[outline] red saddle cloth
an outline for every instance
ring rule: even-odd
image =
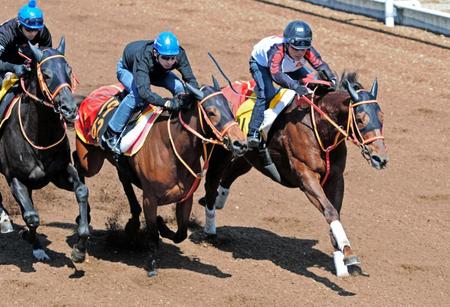
[[[98,144],[100,135],[99,131],[103,130],[104,122],[103,118],[109,114],[119,103],[115,97],[120,92],[124,90],[123,84],[115,84],[113,85],[103,86],[95,90],[86,97],[82,102],[79,108],[77,121],[75,123],[75,127],[77,135],[83,142],[90,144]],[[98,117],[98,116],[96,116],[102,112],[102,116]]]
[[[230,103],[233,114],[236,115],[238,109],[241,105],[243,103],[252,95],[255,85],[254,79],[249,81],[236,81],[232,83],[233,89],[229,86],[223,87],[222,92],[227,99]]]

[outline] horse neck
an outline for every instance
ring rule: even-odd
[[[347,128],[349,111],[349,107],[346,103],[349,97],[348,93],[344,91],[335,91],[327,94],[319,99],[318,98],[317,104],[322,111],[328,115],[331,120],[345,131]],[[315,120],[318,133],[321,139],[325,146],[329,146],[333,144],[336,139],[336,135],[339,133],[332,123],[323,116],[315,112]],[[345,137],[343,134],[339,137]]]
[[[172,136],[174,140],[179,138],[187,145],[182,148],[187,151],[198,152],[200,158],[202,151],[202,140],[188,129],[184,125],[184,124],[188,126],[199,134],[205,136],[202,130],[201,126],[200,115],[196,105],[192,108],[185,111],[181,111],[181,117],[184,123],[178,120],[179,128],[172,132]],[[207,123],[203,122],[204,128]],[[194,158],[195,160],[197,155],[196,154]]]

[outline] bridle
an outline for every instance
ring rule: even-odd
[[[74,93],[77,85],[79,83],[74,73],[71,73],[71,84],[64,82],[58,85],[54,91],[52,92],[45,81],[42,71],[42,64],[48,61],[53,59],[62,58],[66,60],[65,56],[61,54],[55,54],[45,58],[41,61],[37,63],[36,67],[38,84],[41,91],[44,95],[46,99],[41,99],[36,96],[28,91],[25,86],[24,78],[22,76],[20,79],[21,86],[23,91],[30,97],[34,100],[46,106],[51,108],[55,108],[55,104],[54,100],[55,98],[63,88],[68,87],[71,92]],[[20,55],[24,57],[31,62],[31,59],[21,53]]]
[[[187,194],[178,202],[182,202],[189,198],[196,190],[201,180],[205,175],[209,165],[209,161],[212,155],[215,145],[220,145],[226,147],[224,143],[225,135],[232,126],[238,125],[235,120],[231,121],[225,125],[221,131],[218,130],[210,120],[207,115],[203,104],[208,100],[213,97],[220,95],[224,97],[222,92],[220,91],[208,95],[201,100],[197,102],[197,110],[199,117],[200,125],[202,134],[191,127],[184,121],[180,112],[178,112],[178,118],[183,127],[192,134],[202,140],[203,150],[203,157],[204,163],[200,173],[195,173],[189,165],[183,159],[177,151],[173,139],[171,132],[170,125],[172,114],[170,115],[167,126],[170,142],[175,154],[177,158],[195,179],[193,184]],[[207,138],[205,135],[206,133],[204,121],[212,131],[216,138],[217,139]],[[207,144],[213,144],[209,152],[208,151]]]
[[[64,82],[58,85],[54,91],[52,92],[45,81],[42,71],[42,64],[52,59],[61,58],[65,59],[65,55],[57,54],[56,55],[52,55],[45,58],[36,64],[38,84],[41,91],[44,95],[46,99],[41,99],[28,91],[25,85],[24,77],[20,77],[20,84],[22,89],[25,94],[37,102],[47,107],[52,108],[55,112],[60,113],[59,107],[55,109],[55,98],[63,88],[68,87],[72,93],[75,91],[76,86],[79,82],[78,81],[73,73],[71,75],[71,84]],[[22,120],[21,115],[21,104],[22,100],[20,96],[18,103],[18,116],[20,128],[23,135],[27,142],[34,148],[40,150],[47,150],[52,148],[58,145],[63,142],[67,135],[66,132],[66,124],[62,119],[60,114],[61,121],[63,122],[63,135],[54,143],[50,145],[46,146],[40,146],[33,143],[26,133]],[[24,57],[31,62],[31,59],[21,53],[19,54]]]
[[[317,88],[317,86],[312,93],[311,100],[304,96],[301,99],[309,104],[311,109],[311,120],[316,138],[321,149],[325,153],[326,167],[326,173],[321,181],[321,185],[324,185],[329,175],[330,169],[330,160],[329,156],[331,151],[335,149],[339,144],[347,139],[351,141],[354,144],[360,147],[362,156],[369,162],[371,159],[370,151],[367,146],[367,145],[379,139],[384,140],[383,131],[381,130],[379,135],[365,140],[356,122],[355,108],[364,104],[369,104],[378,103],[376,99],[354,102],[350,100],[347,124],[345,130],[340,126],[323,111],[314,103],[314,94]],[[315,112],[319,113],[325,120],[337,129],[336,135],[334,138],[334,143],[325,148],[325,147],[319,134],[315,118]],[[364,90],[361,89],[356,91],[357,93]]]

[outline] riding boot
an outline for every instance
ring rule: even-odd
[[[110,150],[116,154],[120,155],[121,153],[119,144],[120,142],[120,132],[115,132],[117,131],[112,130],[110,126],[109,125],[101,138],[101,145],[105,150],[108,149]]]

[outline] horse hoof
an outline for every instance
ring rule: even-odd
[[[50,258],[45,252],[43,249],[35,249],[34,251],[33,249],[33,254],[34,258],[38,260],[39,261],[46,261],[50,260]]]
[[[354,255],[346,257],[344,257],[344,263],[346,266],[359,265],[361,263],[358,257]]]
[[[85,261],[85,255],[86,253],[79,250],[76,245],[75,245],[72,250],[71,257],[72,261],[76,263],[81,263]]]

